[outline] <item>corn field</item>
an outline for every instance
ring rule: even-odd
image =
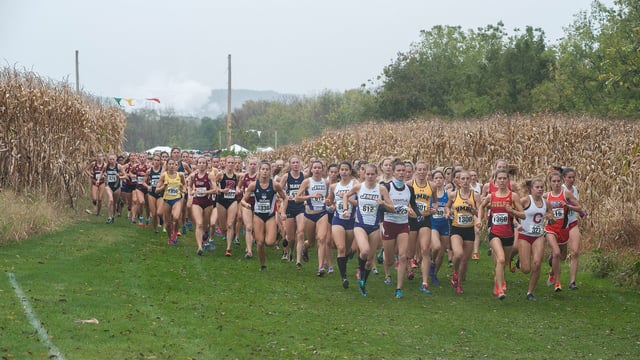
[[[587,117],[569,117],[556,115],[516,116],[497,115],[488,118],[473,120],[416,119],[401,123],[368,123],[337,130],[326,131],[319,137],[282,148],[268,156],[285,159],[294,154],[306,159],[311,156],[322,157],[330,161],[362,159],[375,162],[386,156],[398,157],[404,160],[424,160],[433,167],[461,163],[465,168],[477,170],[480,180],[488,181],[497,159],[505,159],[519,171],[515,180],[537,177],[545,179],[552,165],[570,166],[575,169],[581,204],[589,215],[580,223],[586,247],[627,248],[640,249],[640,211],[640,178],[638,174],[640,158],[640,122],[604,120]]]
[[[35,73],[3,67],[0,71],[0,188],[11,188],[20,193],[29,194],[39,193],[52,202],[66,201],[73,207],[76,199],[82,194],[88,182],[87,178],[82,174],[82,170],[98,151],[119,153],[124,139],[125,115],[120,109],[102,104],[98,99],[77,93],[66,83],[57,83],[42,78]]]

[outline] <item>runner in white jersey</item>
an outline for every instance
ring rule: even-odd
[[[582,211],[578,212],[570,210],[567,216],[567,227],[569,234],[568,246],[570,253],[570,282],[569,289],[573,290],[577,289],[576,280],[579,264],[579,259],[581,235],[578,225],[578,214],[582,217],[586,214]],[[563,181],[562,188],[573,193],[575,199],[579,201],[579,193],[578,188],[574,185],[575,181],[576,173],[574,169],[569,167],[563,167],[561,173]]]
[[[377,172],[377,167],[373,164],[365,164],[365,181],[354,185],[348,192],[343,195],[343,202],[348,202],[351,196],[356,195],[357,205],[354,226],[354,238],[357,243],[359,251],[359,265],[360,273],[359,286],[362,296],[367,296],[366,283],[374,263],[375,251],[380,241],[379,218],[379,207],[382,206],[389,211],[394,211],[393,203],[390,200],[387,188],[381,185],[376,182]]]
[[[355,195],[346,202],[344,202],[343,195],[349,192],[356,182],[353,178],[353,170],[351,165],[348,161],[344,161],[339,164],[338,170],[340,181],[331,185],[327,201],[327,205],[333,207],[335,210],[331,224],[332,239],[336,246],[337,250],[337,261],[343,288],[347,289],[349,285],[347,277],[347,253],[351,248],[353,240],[354,214]]]
[[[325,201],[328,194],[328,189],[325,181],[322,177],[323,166],[321,161],[316,160],[311,163],[311,177],[304,179],[295,198],[296,203],[305,203],[304,218],[304,224],[306,239],[303,250],[303,257],[308,258],[308,248],[314,246],[317,241],[318,244],[318,276],[324,276],[327,270],[324,266],[326,232],[329,230],[328,218]]]
[[[381,235],[384,251],[385,284],[390,285],[391,281],[390,271],[393,263],[396,245],[398,252],[397,284],[395,294],[395,298],[403,298],[402,287],[407,266],[407,257],[412,257],[413,254],[409,254],[409,216],[414,217],[420,212],[417,207],[415,200],[415,195],[412,188],[404,183],[405,166],[402,161],[397,160],[392,164],[393,176],[392,181],[384,185],[389,191],[389,196],[394,206],[394,211],[390,212],[384,212],[383,221],[380,226],[381,230]]]
[[[531,273],[529,283],[526,299],[532,301],[536,300],[533,293],[535,289],[540,276],[542,259],[544,252],[544,228],[545,224],[544,220],[553,221],[553,215],[550,207],[542,196],[544,192],[544,180],[537,178],[525,182],[529,190],[530,194],[520,199],[525,215],[525,219],[521,221],[518,227],[519,231],[519,240],[518,247],[520,266],[521,271],[526,274]]]

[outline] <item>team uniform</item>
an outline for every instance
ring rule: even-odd
[[[172,206],[182,199],[182,188],[181,190],[182,184],[181,179],[179,174],[177,172],[174,178],[169,177],[168,173],[164,173],[164,181],[166,185],[163,197],[164,202],[171,206]]]
[[[396,239],[399,234],[404,233],[409,233],[409,226],[408,222],[409,218],[408,213],[410,203],[415,200],[414,195],[410,187],[405,184],[399,190],[392,181],[387,185],[389,190],[389,196],[393,204],[396,211],[394,212],[384,212],[383,221],[380,227],[382,240],[391,240]]]
[[[450,221],[445,218],[445,207],[448,201],[448,193],[445,189],[442,196],[437,198],[437,208],[435,213],[430,215],[431,222],[431,226],[432,230],[437,230],[440,236],[450,236]],[[431,200],[433,206],[433,197]]]
[[[135,189],[140,191],[144,194],[147,194],[147,189],[144,183],[145,176],[148,169],[146,164],[142,165],[136,165],[133,169],[133,173],[136,180],[136,185]]]
[[[163,192],[159,193],[156,193],[156,188],[160,178],[162,172],[162,168],[161,167],[159,171],[155,171],[152,166],[149,170],[149,183],[151,187],[151,189],[149,193],[149,195],[156,199],[162,197]]]
[[[472,191],[469,199],[463,199],[457,190],[456,197],[452,203],[453,215],[451,227],[451,235],[460,235],[464,241],[474,241],[475,235],[474,229],[473,210],[477,208],[477,204],[475,204],[475,199]],[[467,205],[466,200],[471,201],[471,206]]]
[[[519,238],[531,244],[533,244],[535,240],[544,235],[544,226],[543,221],[547,209],[546,202],[542,201],[542,205],[540,208],[536,205],[532,195],[529,195],[530,202],[527,208],[524,209],[525,219],[521,221],[522,230],[519,231]]]
[[[252,177],[247,173],[246,174],[245,173],[241,182],[241,188],[242,192],[237,195],[237,199],[238,201],[242,200],[242,196],[247,189],[250,183],[254,182],[257,178],[257,174]],[[254,193],[251,193],[247,202],[249,205],[250,203],[252,210],[255,203],[255,197]]]
[[[121,192],[126,193],[131,193],[135,188],[136,184],[133,179],[129,176],[127,176],[122,183]],[[125,167],[124,171],[125,171],[126,175],[130,173],[132,168],[132,163],[128,163]]]
[[[567,228],[569,232],[570,230],[578,225],[578,213],[572,210],[568,210],[568,214],[567,219],[568,223]],[[576,199],[579,199],[579,193],[578,188],[574,185],[572,188],[572,190],[568,190],[566,186],[562,183],[562,189],[566,191],[571,191]]]
[[[193,184],[196,192],[193,196],[192,200],[192,204],[198,206],[204,209],[213,205],[213,202],[208,194],[203,193],[211,189],[211,182],[209,178],[209,174],[207,171],[203,176],[199,176],[197,171],[193,176]]]
[[[419,211],[418,218],[409,218],[409,225],[410,231],[418,231],[422,228],[431,228],[431,217],[430,215],[431,199],[434,194],[428,181],[424,187],[421,187],[413,180],[412,186],[415,197],[416,204]]]
[[[264,222],[266,223],[268,220],[276,215],[276,199],[277,201],[276,192],[274,189],[274,185],[273,180],[270,179],[266,189],[261,188],[260,180],[256,179],[255,189],[253,192],[252,196],[255,201],[253,206],[254,214]]]
[[[547,201],[552,210],[555,221],[554,223],[545,225],[545,232],[555,234],[559,245],[562,245],[568,242],[569,237],[568,218],[569,213],[567,205],[567,201],[565,195],[565,189],[558,195],[554,195],[550,191],[547,196]]]
[[[316,222],[322,218],[323,216],[327,214],[325,202],[327,191],[327,187],[325,179],[317,181],[310,177],[309,179],[309,185],[306,191],[306,194],[312,197],[306,200],[304,217],[312,221]],[[321,197],[315,197],[316,194],[321,194]]]
[[[379,205],[376,201],[381,198],[379,186],[377,183],[372,190],[367,188],[365,183],[362,184],[357,194],[357,200],[356,215],[354,223],[354,227],[359,227],[365,230],[368,235],[379,229],[380,216],[379,215]]]
[[[106,181],[107,186],[114,192],[116,192],[121,186],[121,181],[119,176],[120,172],[119,166],[117,163],[114,168],[111,168],[107,165],[105,169]]]
[[[92,171],[92,181],[95,186],[100,186],[104,184],[105,180],[102,176],[102,175],[107,164],[103,163],[101,166],[97,165],[97,161],[93,164]]]
[[[294,178],[290,172],[289,172],[287,176],[287,180],[285,186],[285,192],[289,199],[295,199],[296,196],[301,184],[304,179],[304,175],[301,171],[298,178]],[[288,200],[286,211],[286,218],[295,218],[299,214],[304,213],[305,209],[305,203],[296,203],[295,200]]]
[[[508,205],[513,207],[513,192],[509,191],[507,195],[503,197],[498,196],[496,192],[490,193],[491,221],[492,225],[490,229],[489,238],[492,239],[496,237],[500,238],[503,247],[513,246],[514,240],[513,217],[511,213],[507,211],[506,206]]]
[[[337,183],[334,189],[335,207],[334,217],[330,220],[332,225],[342,226],[346,230],[353,230],[355,218],[353,216],[355,209],[351,203],[347,203],[346,209],[349,215],[348,217],[344,217],[345,205],[343,199],[343,195],[347,193],[353,186],[354,181],[352,180],[346,185],[341,185],[341,182]]]
[[[218,194],[217,203],[227,209],[236,201],[236,186],[238,182],[237,177],[235,173],[230,177],[227,176],[226,172],[224,172],[221,180],[219,186],[220,190],[229,189],[229,191],[225,193]]]

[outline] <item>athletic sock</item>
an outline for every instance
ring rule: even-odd
[[[346,270],[347,264],[347,258],[345,257],[337,257],[337,261],[341,277],[344,279],[347,278],[347,268]]]

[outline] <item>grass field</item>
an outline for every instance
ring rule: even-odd
[[[369,297],[360,296],[353,275],[350,289],[342,289],[338,273],[321,278],[315,276],[314,258],[299,272],[292,263],[280,261],[280,252],[268,248],[267,272],[259,272],[258,259],[244,260],[239,246],[231,258],[225,258],[221,248],[202,257],[196,256],[192,232],[183,237],[177,246],[168,246],[163,236],[125,223],[120,217],[114,225],[103,224],[105,219],[87,216],[84,220],[55,233],[0,247],[0,265],[5,274],[0,281],[0,356],[4,359],[57,358],[46,346],[54,346],[65,359],[249,359],[262,358],[285,359],[418,359],[489,359],[493,358],[532,359],[582,358],[591,359],[635,359],[640,355],[640,297],[637,291],[612,286],[608,279],[597,279],[583,272],[578,275],[579,290],[554,293],[540,280],[536,303],[525,300],[527,276],[508,273],[509,290],[507,300],[499,301],[492,296],[492,271],[489,257],[483,254],[479,263],[471,263],[464,295],[456,295],[449,285],[432,286],[430,295],[422,295],[418,289],[420,278],[406,282],[404,299],[394,299],[394,286],[383,285],[382,275],[371,275],[368,285]],[[49,336],[44,342],[23,309],[23,305],[11,283],[12,278],[19,285],[32,312]],[[100,324],[79,324],[73,320],[97,318]],[[354,274],[355,264],[349,263],[349,274]],[[568,277],[568,269],[565,263],[562,276]]]

